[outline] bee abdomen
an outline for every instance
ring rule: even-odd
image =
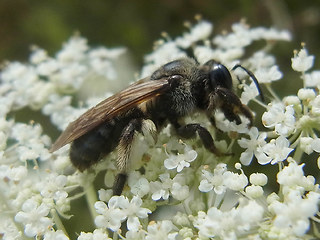
[[[102,157],[111,152],[118,144],[121,132],[122,129],[118,129],[120,128],[107,123],[100,126],[98,128],[91,131],[77,139],[72,143],[70,151],[70,158],[73,165],[81,171],[83,171],[99,161]]]
[[[113,118],[108,121],[103,123],[94,129],[79,138],[74,140],[71,146],[70,153],[70,158],[73,165],[81,171],[83,171],[99,161],[101,159],[116,148],[119,143],[121,135],[124,129],[129,123],[133,119],[140,118],[144,115],[140,109],[135,108],[123,115]]]

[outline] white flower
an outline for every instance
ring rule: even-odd
[[[16,139],[19,143],[16,150],[21,161],[25,161],[31,159],[35,159],[39,158],[40,160],[45,161],[50,158],[50,154],[46,146],[50,145],[50,139],[45,135],[41,135],[42,129],[39,124],[33,125],[29,125],[21,123],[18,123],[12,126],[12,138]]]
[[[200,64],[203,64],[213,58],[218,59],[217,56],[216,57],[214,51],[211,47],[207,46],[196,46],[194,50],[194,54],[196,58]]]
[[[150,182],[151,190],[153,192],[152,197],[152,199],[156,201],[161,199],[161,198],[165,200],[169,198],[169,190],[172,185],[172,179],[171,179],[169,174],[168,173],[164,173],[159,176],[161,182],[156,181],[156,182]]]
[[[320,95],[317,95],[315,99],[314,100],[310,102],[311,108],[311,113],[316,115],[319,116],[320,114]]]
[[[102,189],[98,190],[98,192],[99,200],[103,201],[108,202],[109,200],[112,196],[112,191],[111,189],[105,190],[106,189]]]
[[[270,83],[278,80],[282,78],[282,73],[279,71],[278,66],[271,66],[273,67],[263,68],[261,67],[256,70],[254,74],[255,74],[255,76],[258,80],[260,84],[265,83]]]
[[[82,64],[76,62],[71,64],[70,64],[60,69],[60,71],[53,75],[52,80],[59,89],[62,92],[67,93],[71,93],[80,88],[82,84],[85,79],[86,73],[88,72],[88,68]]]
[[[291,58],[292,64],[292,69],[299,72],[304,72],[308,70],[313,66],[314,60],[314,56],[308,54],[307,50],[304,48],[303,47],[300,51],[294,54],[294,58]]]
[[[312,149],[313,150],[316,152],[320,153],[320,139],[318,138],[314,138],[311,143],[310,146]]]
[[[63,48],[57,55],[57,59],[63,63],[65,64],[73,62],[80,62],[84,57],[85,52],[88,50],[87,40],[86,39],[79,36],[75,36],[71,38],[70,37],[69,41],[64,44]]]
[[[183,48],[187,48],[191,46],[194,43],[200,40],[204,40],[207,39],[210,34],[211,34],[213,26],[210,22],[204,21],[200,21],[200,22],[193,26],[190,31],[189,33],[185,33],[182,37],[179,37],[175,40],[178,46],[180,46]]]
[[[223,49],[234,48],[242,48],[250,44],[252,40],[249,36],[249,31],[248,25],[246,25],[242,23],[236,23],[238,24],[233,24],[232,27],[233,32],[229,34],[223,36],[221,35],[214,37],[213,42],[221,48]]]
[[[276,139],[273,139],[267,144],[263,146],[263,150],[268,157],[269,158],[262,159],[258,159],[258,162],[263,165],[269,163],[270,161],[272,165],[273,164],[286,160],[291,151],[295,150],[294,149],[289,147],[290,143],[289,140],[282,136],[280,136]]]
[[[309,73],[305,74],[304,78],[306,87],[315,87],[319,88],[320,86],[320,72],[319,70],[317,71],[313,71]]]
[[[116,199],[116,206],[120,208],[124,213],[127,217],[127,226],[128,230],[132,231],[136,231],[138,230],[140,225],[139,218],[146,218],[151,212],[149,209],[145,208],[141,208],[142,202],[141,198],[136,196],[133,197],[129,203],[129,199],[123,196],[119,196],[121,197],[112,197],[109,201],[110,203],[111,199]]]
[[[248,183],[248,179],[246,175],[242,172],[239,174],[228,171],[227,171],[223,173],[224,183],[229,189],[236,191],[241,191],[245,188]]]
[[[237,208],[233,208],[228,211],[222,211],[214,207],[210,208],[207,213],[199,212],[197,218],[195,218],[194,226],[199,229],[199,233],[200,237],[227,239],[237,239],[237,235],[238,236],[247,232],[256,227],[258,222],[262,220],[264,210],[261,206],[254,201],[246,201],[242,200]]]
[[[255,185],[262,186],[266,185],[268,181],[268,177],[265,174],[261,173],[254,173],[250,175],[249,179],[250,183]]]
[[[129,173],[128,184],[132,193],[137,196],[142,197],[149,193],[150,189],[150,185],[148,180],[139,173],[139,172],[136,171],[130,174]]]
[[[127,226],[128,230],[133,231],[137,231],[140,226],[139,218],[145,218],[152,212],[146,208],[141,208],[142,202],[141,198],[136,196],[133,197],[130,202],[127,197],[121,196],[114,196],[108,201],[108,206],[104,203],[100,201],[96,202],[95,206],[97,211],[100,215],[96,217],[95,222],[98,227],[105,227],[109,228],[114,231],[120,228],[121,223],[127,218]]]
[[[197,152],[187,145],[185,145],[184,153],[178,153],[177,155],[171,154],[169,156],[164,162],[164,166],[168,169],[172,169],[177,168],[177,172],[181,172],[182,171],[184,167],[188,167],[190,166],[190,162],[192,162],[196,159],[197,155]]]
[[[42,76],[49,77],[49,78],[55,74],[59,69],[60,67],[59,62],[55,59],[51,59],[51,58],[44,61],[42,62],[36,66],[37,75],[38,74]]]
[[[244,55],[245,52],[243,48],[239,47],[233,47],[235,48],[219,49],[219,48],[212,51],[212,55],[211,59],[214,58],[214,59],[224,63],[230,62],[240,58]],[[208,55],[210,53],[209,51]]]
[[[315,135],[315,138],[307,137],[302,137],[299,139],[299,143],[302,150],[309,155],[314,151],[316,152],[320,152],[320,141]]]
[[[265,69],[275,65],[275,57],[263,51],[257,51],[259,52],[255,52],[251,58],[247,61],[251,64],[249,65],[252,66],[255,68],[261,68]],[[260,79],[257,80],[260,82]]]
[[[60,211],[65,212],[69,210],[70,208],[70,203],[68,198],[68,194],[66,190],[67,188],[67,177],[64,175],[58,175],[55,173],[49,173],[47,174],[46,174],[44,179],[36,184],[36,187],[42,196],[48,200],[46,201],[54,201],[56,208]],[[70,190],[73,188],[69,188]]]
[[[312,141],[313,143],[313,138],[309,137],[301,137],[299,142],[300,144],[301,149],[306,153],[309,155],[310,154],[314,151],[313,150],[311,146]],[[320,145],[319,146],[320,148]]]
[[[304,174],[303,170],[304,164],[298,165],[295,161],[291,160],[288,166],[287,166],[280,171],[277,175],[277,182],[283,186],[288,187],[295,190],[299,190],[303,192],[305,191],[309,191],[314,189],[315,180],[313,176],[304,176]]]
[[[306,198],[302,198],[296,191],[292,191],[287,193],[288,198],[283,202],[278,201],[274,201],[269,205],[269,209],[275,216],[273,224],[275,228],[280,229],[277,231],[283,231],[287,229],[295,235],[299,237],[303,236],[309,229],[310,225],[309,218],[313,216],[317,213],[318,209],[318,204],[320,200],[320,193],[311,192],[306,195]]]
[[[43,240],[69,240],[69,237],[66,236],[62,230],[56,230],[58,231],[50,230],[52,231],[47,231],[44,235]]]
[[[28,106],[30,100],[34,97],[31,93],[35,84],[39,83],[39,78],[34,67],[15,62],[14,62],[7,65],[5,69],[2,71],[0,76],[2,84],[4,84],[4,89],[1,89],[0,92],[3,92],[1,97],[5,98],[6,102],[11,108],[13,110],[19,109],[23,107]],[[4,101],[4,99],[1,100]]]
[[[39,81],[32,85],[34,86],[28,90],[28,95],[29,95],[27,100],[29,103],[30,108],[34,110],[38,110],[45,105],[47,101],[49,96],[55,91],[55,87],[53,83],[48,83],[40,81]]]
[[[316,95],[315,91],[313,89],[309,89],[303,88],[301,90],[300,88],[297,94],[297,95],[299,98],[299,99],[303,100],[307,100],[309,101],[315,99]]]
[[[246,196],[247,196],[254,199],[254,198],[258,198],[263,196],[264,192],[261,186],[251,185],[252,186],[248,186],[245,188]]]
[[[43,203],[40,204],[35,201],[31,199],[28,199],[22,206],[22,210],[17,213],[15,217],[15,221],[22,223],[25,226],[24,231],[26,235],[26,236],[31,237],[44,233],[45,231],[53,226],[53,221],[49,218],[46,216],[49,214],[50,208],[46,205]]]
[[[242,148],[246,148],[246,151],[241,153],[240,160],[240,162],[244,165],[248,165],[250,164],[254,154],[258,160],[259,162],[259,159],[264,159],[265,157],[261,149],[266,143],[265,138],[266,140],[267,135],[265,132],[259,133],[258,129],[256,127],[252,127],[248,133],[250,137],[250,139],[241,138],[241,139],[237,141]]]
[[[280,103],[276,103],[272,104],[269,110],[263,114],[262,119],[263,124],[268,128],[274,128],[277,134],[285,136],[287,136],[293,132],[295,128],[295,119],[293,106],[284,106],[284,104]]]
[[[49,115],[52,122],[54,124],[61,130],[64,130],[71,121],[73,121],[81,115],[87,109],[81,108],[73,108],[71,105],[71,100],[72,100],[70,96],[66,96],[62,97],[58,95],[54,94],[50,96],[48,103],[44,106],[42,110],[44,114]]]
[[[125,48],[120,48],[110,49],[99,47],[101,48],[94,49],[90,51],[89,51],[88,55],[89,59],[89,64],[92,69],[98,74],[112,80],[116,79],[117,75],[117,73],[113,65],[113,64],[112,60],[115,59],[121,55],[125,52]]]
[[[167,220],[163,221],[158,221],[157,223],[153,222],[152,222],[148,225],[147,232],[146,240],[164,240],[162,239],[172,240],[176,239],[176,237],[178,233],[174,231],[175,229],[175,227],[171,221]]]
[[[126,235],[126,239],[129,240],[144,240],[146,235],[146,231],[144,229],[140,229],[137,231],[127,231],[125,237]]]
[[[0,165],[0,179],[6,179],[7,182],[12,181],[16,183],[17,183],[22,180],[28,175],[27,168],[24,166],[19,166],[15,167],[7,165]]]
[[[176,175],[172,180],[167,172],[159,176],[161,182],[155,181],[157,182],[151,182],[150,185],[152,193],[152,199],[156,201],[161,199],[167,200],[169,197],[171,191],[172,195],[172,196],[178,200],[182,200],[186,198],[187,197],[189,192],[188,187],[184,185],[184,181],[185,177],[181,174]]]
[[[3,240],[4,239],[11,239],[18,240],[23,238],[23,236],[20,228],[19,230],[17,225],[12,218],[7,217],[6,214],[1,214],[0,219],[0,234]]]
[[[177,212],[175,216],[174,216],[172,220],[175,225],[186,226],[190,226],[190,222],[189,217],[186,213],[182,212],[178,211],[180,212]]]
[[[185,185],[182,185],[178,182],[173,182],[171,189],[172,196],[176,199],[180,201],[184,200],[185,199],[189,196],[189,187]]]
[[[107,233],[104,230],[100,229],[95,229],[92,233],[88,232],[89,233],[81,232],[77,239],[78,240],[111,240],[111,238],[109,238]]]
[[[109,201],[107,206],[104,202],[100,201],[96,201],[95,206],[96,210],[99,215],[95,218],[95,223],[97,227],[104,228],[109,228],[113,231],[117,231],[120,228],[121,224],[127,217],[124,212],[120,209],[118,208],[117,197],[112,197]]]
[[[38,47],[33,47],[32,50],[32,52],[29,58],[30,62],[34,64],[39,64],[44,61],[48,59],[48,55],[47,51]]]
[[[177,59],[187,56],[185,52],[180,49],[174,41],[169,41],[164,43],[163,43],[155,50],[152,53],[145,56],[145,61],[146,63],[141,72],[141,73],[140,77],[143,78],[149,76],[159,67],[164,64]]]
[[[220,163],[219,163],[214,170],[214,174],[210,173],[209,171],[203,170],[202,169],[202,173],[203,181],[202,179],[199,186],[199,190],[202,192],[210,192],[213,188],[216,194],[221,194],[225,192],[226,191],[226,187],[224,184],[224,182],[223,173],[226,172],[227,168],[226,169],[226,164]]]
[[[249,101],[253,99],[260,94],[255,83],[253,82],[251,82],[250,85],[244,84],[243,85],[243,91],[241,95],[241,102],[244,104],[248,104]]]

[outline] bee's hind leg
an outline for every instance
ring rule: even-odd
[[[151,120],[139,118],[135,119],[132,119],[127,126],[123,129],[118,146],[118,150],[117,167],[119,172],[115,179],[113,187],[113,195],[121,195],[122,192],[127,179],[127,173],[130,168],[129,164],[132,151],[135,151],[132,148],[133,142],[135,138],[137,132],[142,132],[146,137],[151,136],[155,141],[156,137],[156,129],[154,124]]]
[[[132,145],[135,135],[135,131],[141,131],[142,121],[143,120],[139,118],[137,119],[132,119],[124,129],[123,129],[118,146],[118,157],[116,162],[117,166],[117,168],[119,172],[115,179],[113,187],[113,195],[121,195],[122,192],[127,179],[128,164],[130,157],[132,149]]]

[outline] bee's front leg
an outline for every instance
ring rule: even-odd
[[[215,91],[215,93],[213,99],[217,98],[220,103],[219,106],[222,111],[227,119],[230,121],[235,121],[237,125],[238,124],[241,124],[241,120],[239,114],[241,114],[245,116],[250,122],[249,123],[249,127],[251,127],[253,123],[253,117],[252,113],[249,108],[245,105],[243,105],[238,97],[231,91],[229,89],[218,87]],[[213,101],[215,100],[210,100]]]
[[[200,124],[195,123],[182,126],[176,121],[173,124],[179,136],[180,136],[187,139],[196,137],[196,133],[198,134],[206,149],[218,156],[222,156],[226,154],[219,151],[216,147],[213,140],[212,136],[208,130],[200,125]]]

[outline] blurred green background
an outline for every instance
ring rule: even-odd
[[[307,0],[303,1],[293,0],[192,0],[185,1],[181,0],[164,0],[160,1],[150,0],[127,0],[121,1],[93,0],[89,1],[69,0],[53,0],[49,1],[43,0],[0,0],[0,60],[18,60],[23,61],[27,60],[30,52],[30,46],[34,44],[49,51],[51,55],[60,49],[63,42],[67,40],[75,31],[79,31],[82,35],[88,39],[91,46],[102,45],[109,47],[118,46],[127,46],[133,58],[138,65],[142,63],[143,55],[151,51],[153,42],[159,38],[162,31],[166,31],[172,36],[177,36],[186,30],[183,26],[184,21],[193,21],[195,14],[200,14],[206,19],[214,23],[214,33],[219,33],[223,30],[230,30],[231,24],[238,21],[242,18],[246,18],[248,23],[252,26],[273,26],[281,29],[285,28],[291,31],[294,38],[293,42],[284,46],[279,54],[288,56],[288,51],[292,52],[292,48],[299,48],[301,40],[306,42],[310,53],[320,55],[318,44],[320,37],[320,0]]]

